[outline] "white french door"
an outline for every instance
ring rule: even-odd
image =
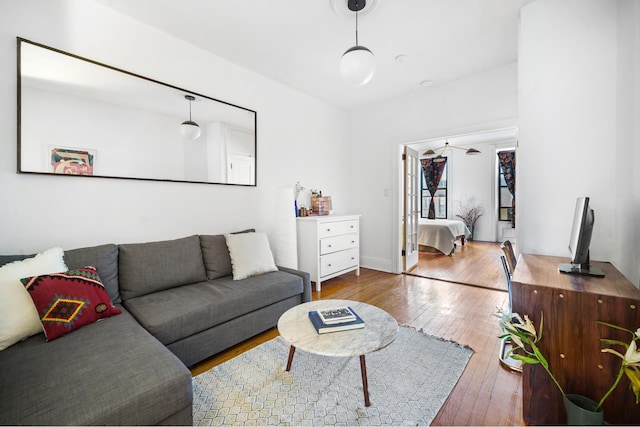
[[[419,179],[420,168],[419,165],[419,153],[405,145],[404,150],[404,207],[403,224],[404,228],[403,261],[403,267],[404,271],[408,271],[417,265],[418,261],[418,243],[417,239],[418,233],[419,203],[420,198]]]

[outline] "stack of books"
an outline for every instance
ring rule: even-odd
[[[350,330],[364,328],[365,325],[363,320],[355,313],[351,307],[336,307],[325,309],[310,311],[308,315],[314,327],[319,334]]]

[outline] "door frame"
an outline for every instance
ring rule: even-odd
[[[487,124],[478,129],[456,132],[444,133],[445,136],[430,137],[417,140],[392,144],[392,188],[396,189],[392,193],[392,217],[393,225],[392,246],[393,250],[392,271],[395,274],[401,274],[403,271],[402,245],[403,241],[403,231],[402,227],[403,223],[404,207],[404,183],[402,154],[404,153],[404,146],[450,139],[457,137],[476,135],[489,134],[496,132],[511,130],[515,132],[516,148],[518,152],[518,130],[517,120],[506,120]],[[516,226],[516,240],[520,239],[519,230]],[[516,210],[516,223],[519,219],[518,210]],[[518,174],[516,179],[518,182]]]

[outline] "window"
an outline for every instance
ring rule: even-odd
[[[499,161],[497,162],[498,172],[498,190],[499,212],[499,221],[512,221],[513,215],[513,209],[512,205],[513,197],[509,190],[505,179],[504,172],[501,166]]]
[[[441,179],[434,197],[434,202],[436,219],[447,219],[447,179],[448,163],[444,168]],[[426,181],[424,177],[424,173],[421,173],[421,211],[420,209],[421,218],[428,218],[429,206],[431,200],[431,196],[427,187]]]

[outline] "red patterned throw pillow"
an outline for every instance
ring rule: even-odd
[[[21,280],[35,304],[48,342],[71,332],[81,327],[107,317],[120,314],[121,310],[114,306],[104,287],[94,266],[87,267],[62,273],[36,276]]]

